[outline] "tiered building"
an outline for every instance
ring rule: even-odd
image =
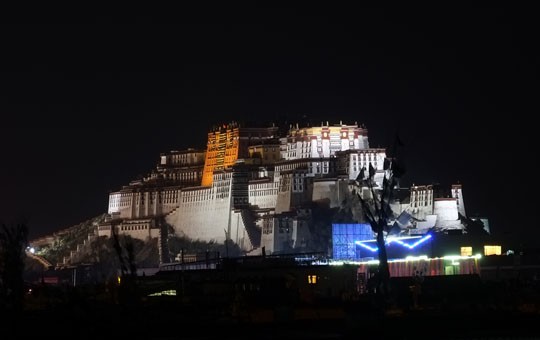
[[[99,235],[110,236],[113,231],[142,239],[157,237],[165,241],[171,230],[177,235],[196,240],[223,242],[230,239],[248,254],[260,254],[264,248],[266,254],[313,249],[315,241],[314,235],[317,222],[314,218],[314,206],[329,209],[339,208],[343,201],[351,197],[352,185],[363,169],[375,168],[375,182],[380,188],[385,174],[384,165],[386,158],[385,148],[369,148],[367,129],[356,124],[330,124],[326,122],[317,127],[292,125],[284,132],[276,127],[245,127],[237,123],[224,124],[209,131],[206,150],[190,149],[163,153],[155,170],[141,180],[134,181],[109,195],[108,221],[99,227]],[[437,197],[431,185],[411,187],[392,207],[405,233],[421,233],[431,228],[462,228],[458,213],[465,214],[461,186],[453,186],[449,197]],[[368,190],[361,195],[371,195]]]

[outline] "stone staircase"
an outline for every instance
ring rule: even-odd
[[[258,218],[256,211],[250,206],[250,207],[243,209],[240,211],[243,223],[247,232],[248,236],[253,248],[258,248],[261,244],[261,240],[262,232],[261,228],[256,225],[256,222]]]

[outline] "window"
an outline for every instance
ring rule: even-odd
[[[317,275],[308,275],[308,284],[316,284],[317,282]]]
[[[501,246],[491,245],[485,245],[484,248],[484,254],[485,256],[494,255],[501,255]]]
[[[472,247],[461,247],[461,256],[472,256]]]
[[[273,233],[272,224],[270,220],[265,219],[263,222],[263,234],[271,234]]]

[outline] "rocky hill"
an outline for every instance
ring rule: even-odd
[[[71,227],[42,238],[30,241],[30,246],[34,248],[34,255],[47,261],[54,267],[72,266],[73,265],[93,263],[107,263],[112,265],[119,261],[119,256],[114,246],[114,239],[105,237],[98,237],[97,229],[100,223],[104,221],[108,214],[102,214]],[[124,248],[130,242],[133,246],[137,265],[144,266],[158,266],[158,255],[157,240],[151,240],[147,242],[126,237],[119,237],[120,246]]]
[[[30,241],[30,246],[34,248],[34,253],[29,253],[27,268],[35,271],[41,270],[45,267],[59,268],[85,264],[93,264],[103,270],[105,275],[120,270],[122,265],[121,260],[127,267],[131,261],[138,268],[155,268],[159,266],[159,258],[158,239],[144,241],[126,236],[120,236],[116,246],[114,238],[104,237],[98,237],[97,227],[106,219],[107,214],[103,214],[42,238]],[[177,236],[171,233],[167,240],[168,255],[169,261],[180,261],[180,254],[184,254],[184,261],[191,261],[204,259],[206,253],[211,253],[215,256],[239,256],[243,255],[238,246],[231,242],[227,245],[197,240],[192,240]],[[132,248],[133,254],[128,254]],[[133,260],[129,260],[131,255]]]

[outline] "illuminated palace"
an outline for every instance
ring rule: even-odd
[[[324,122],[319,126],[289,125],[285,132],[277,127],[246,127],[235,122],[215,127],[209,132],[206,150],[192,149],[163,153],[156,168],[142,179],[133,181],[109,195],[108,221],[99,226],[99,235],[111,236],[113,229],[120,234],[127,234],[140,239],[156,238],[165,239],[174,229],[174,234],[196,240],[222,242],[232,240],[247,254],[260,255],[263,249],[268,254],[312,249],[315,241],[313,203],[323,204],[327,209],[338,208],[344,200],[351,197],[353,183],[362,169],[371,166],[376,170],[375,181],[380,188],[385,172],[383,165],[387,155],[384,148],[370,148],[367,129],[357,124],[331,124]],[[414,186],[409,189],[400,191],[401,195],[392,206],[396,220],[405,235],[422,235],[432,228],[443,230],[463,228],[458,215],[466,215],[460,184],[452,186],[450,195],[440,196],[432,185]],[[368,195],[370,190],[364,190],[361,195]]]

